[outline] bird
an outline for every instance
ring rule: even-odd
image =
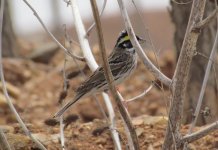
[[[119,35],[116,43],[111,53],[108,57],[109,66],[111,70],[114,80],[114,84],[117,85],[121,83],[131,75],[134,71],[137,65],[137,56],[136,51],[132,44],[130,40],[130,38],[126,30],[122,30]],[[60,109],[54,116],[54,118],[57,118],[63,115],[64,112],[66,111],[74,104],[83,97],[98,93],[99,92],[105,91],[109,89],[109,86],[105,77],[104,72],[102,65],[101,65],[81,84],[79,86],[76,91],[76,93],[73,99],[71,100]],[[145,40],[136,35],[136,38],[138,41],[140,43]]]

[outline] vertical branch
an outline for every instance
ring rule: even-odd
[[[113,110],[113,107],[110,102],[110,98],[109,98],[108,94],[107,94],[103,92],[102,95],[105,100],[106,107],[109,114],[109,118],[111,122],[109,126],[110,126],[112,137],[116,148],[116,150],[120,150],[122,149],[121,146],[119,135],[116,129],[116,122],[115,113],[112,111],[110,110]]]
[[[79,11],[76,0],[71,0],[71,4],[74,20],[76,30],[81,48],[82,51],[88,65],[92,72],[94,72],[98,67],[98,66],[91,51],[88,40],[85,38],[86,36],[85,28],[84,27]],[[112,125],[109,127],[111,127],[116,127],[115,120],[115,114],[110,100],[108,95],[106,93],[102,93],[106,106],[108,110],[109,117]],[[115,128],[112,128],[111,131],[112,137],[117,149],[119,150],[121,144],[120,143],[119,136],[116,130],[113,129]]]
[[[190,67],[193,56],[196,48],[196,44],[200,31],[196,30],[193,30],[193,27],[202,20],[203,15],[205,6],[206,0],[193,0],[193,2],[190,16],[184,40],[182,46],[181,51],[176,68],[173,79],[172,86],[172,93],[173,93],[172,97],[172,101],[170,109],[168,125],[165,138],[164,140],[163,149],[166,150],[170,149],[170,148],[172,144],[172,133],[175,137],[175,140],[178,141],[180,140],[179,133],[181,123],[183,104],[184,99],[188,80],[188,74],[190,70]]]
[[[86,34],[85,29],[83,25],[82,20],[80,17],[80,13],[78,7],[76,3],[76,0],[71,0],[71,4],[73,13],[74,21],[75,26],[79,41],[81,48],[81,49],[86,60],[87,64],[91,70],[91,71],[95,71],[98,67],[98,65],[95,60],[94,55],[93,57],[91,49],[89,45],[88,39],[85,38]]]
[[[29,131],[19,115],[16,110],[12,102],[7,90],[5,81],[4,76],[2,61],[2,30],[3,18],[4,4],[4,0],[1,0],[0,18],[0,76],[2,84],[3,92],[5,96],[9,106],[11,110],[14,114],[16,118],[26,135],[30,137],[32,140],[32,141],[36,143],[37,147],[43,150],[47,150],[46,149],[38,140],[33,137],[30,131]]]
[[[109,87],[116,102],[121,115],[130,132],[132,138],[134,149],[137,150],[139,149],[139,146],[137,137],[136,133],[134,129],[134,127],[131,121],[131,119],[122,103],[121,99],[120,99],[118,94],[115,88],[113,81],[114,80],[109,65],[105,48],[103,35],[101,27],[101,24],[98,11],[97,5],[95,0],[91,0],[92,9],[94,17],[96,23],[96,27],[98,36],[99,44],[101,51],[102,58],[104,71],[106,79],[109,85]]]

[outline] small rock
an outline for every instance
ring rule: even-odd
[[[10,146],[15,148],[18,149],[27,150],[31,143],[32,143],[30,139],[25,135],[21,134],[15,134],[10,133],[6,134],[8,142],[9,142]]]
[[[153,146],[150,144],[147,149],[148,150],[154,150]]]
[[[106,143],[106,139],[100,138],[96,140],[96,144],[103,145],[107,144]]]
[[[12,126],[4,125],[0,125],[1,130],[3,130],[3,132],[8,133],[13,133],[14,132],[14,128]]]
[[[12,97],[17,98],[18,98],[20,94],[21,94],[20,89],[19,89],[15,86],[8,82],[6,83],[6,87],[8,91],[8,92]],[[0,88],[2,91],[3,86],[2,88],[2,84],[0,81]]]
[[[144,129],[142,128],[137,128],[136,131],[137,136],[138,136],[139,138],[140,134],[141,136],[144,131]]]
[[[162,125],[167,123],[168,119],[167,117],[161,116],[152,116],[142,115],[144,116],[137,117],[133,119],[133,125],[139,125],[143,124],[152,125],[157,124]]]
[[[149,134],[147,138],[151,140],[155,138],[155,136],[151,134],[150,136]]]
[[[54,143],[58,143],[58,140],[60,136],[58,135],[60,134],[47,135],[49,134],[39,133],[34,133],[36,134],[32,134],[32,136],[39,140],[44,144],[48,144],[54,142]]]
[[[0,107],[3,108],[9,108],[8,105],[7,101],[4,95],[0,93]],[[12,98],[12,103],[15,104],[15,102]]]

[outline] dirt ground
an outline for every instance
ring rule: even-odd
[[[5,58],[3,63],[4,67],[5,78],[7,82],[9,94],[11,95],[14,105],[29,129],[49,150],[56,150],[61,149],[59,137],[59,123],[52,118],[61,106],[58,102],[60,94],[63,89],[63,77],[62,72],[63,68],[64,56],[62,52],[58,51],[50,60],[48,64],[44,64],[27,59],[20,58],[14,59]],[[108,127],[96,101],[96,99],[92,97],[82,99],[71,108],[65,115],[65,131],[66,149],[71,150],[113,150],[114,148]],[[166,116],[169,103],[169,92],[165,87],[164,90],[160,90],[161,85],[156,86],[152,90],[142,97],[132,102],[127,103],[127,107],[133,120],[139,140],[141,149],[153,150],[160,149],[163,142],[167,120]],[[19,126],[14,116],[9,109],[1,91],[0,100],[0,126],[4,131],[12,147],[17,150],[36,150],[37,148],[23,132]],[[139,61],[138,67],[134,74],[126,81],[117,87],[117,88],[126,100],[138,95],[149,87],[154,78],[145,68],[143,64]],[[73,97],[75,89],[84,79],[79,72],[77,67],[72,59],[68,59],[66,70],[73,76],[70,80],[70,86],[68,90],[68,94],[65,102]],[[218,132],[215,132],[189,145],[190,149],[197,150],[218,149]],[[168,51],[161,55],[158,62],[161,69],[167,76],[172,77],[175,63],[172,52]],[[123,126],[116,106],[114,106],[117,115],[118,125],[117,130],[120,135],[122,145],[122,149],[128,149]],[[97,98],[105,110],[105,107],[101,95],[97,95]],[[182,132],[187,134],[188,125],[182,127]],[[151,51],[147,53],[154,62],[155,58]],[[99,59],[98,50],[93,50],[98,61]],[[81,69],[85,67],[85,63],[79,62]],[[90,70],[84,69],[87,76],[90,74]],[[195,129],[200,130],[200,127]]]

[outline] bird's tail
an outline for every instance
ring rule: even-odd
[[[71,101],[69,102],[60,109],[53,117],[54,118],[58,118],[63,115],[63,113],[69,109],[70,107],[71,106],[79,100],[81,96],[77,97],[76,97]]]

